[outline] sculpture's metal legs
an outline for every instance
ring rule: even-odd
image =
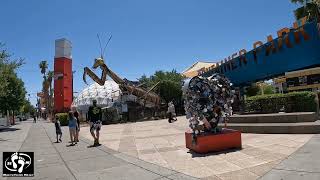
[[[94,72],[93,72],[87,67],[85,67],[84,70],[83,79],[86,84],[89,84],[86,81],[86,75],[88,75],[96,82],[100,85],[103,86],[105,82],[107,74],[107,70],[105,68],[101,67],[102,71],[102,74],[100,79]]]

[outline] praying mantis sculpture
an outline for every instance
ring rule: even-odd
[[[101,43],[99,35],[98,35],[101,51],[101,56],[100,58],[96,58],[94,61],[93,69],[97,69],[99,66],[102,71],[102,74],[100,78],[92,71],[87,67],[84,68],[83,80],[87,85],[86,79],[86,75],[90,76],[92,80],[93,80],[97,83],[102,86],[104,85],[108,74],[119,86],[120,90],[123,92],[127,92],[138,97],[139,102],[145,106],[146,102],[148,102],[155,106],[155,107],[159,107],[161,99],[160,98],[156,93],[152,92],[152,91],[160,82],[157,83],[152,87],[148,90],[142,89],[141,85],[137,86],[131,85],[126,81],[121,78],[111,70],[108,67],[104,62],[103,53],[112,37],[111,35],[110,37],[103,50],[102,51]]]
[[[108,67],[104,62],[103,57],[99,58],[96,58],[94,61],[93,69],[97,69],[99,66],[102,71],[101,79],[93,72],[87,67],[84,68],[83,80],[87,85],[86,79],[86,75],[88,75],[92,80],[96,82],[100,85],[103,86],[105,83],[108,74],[117,84],[118,84],[121,91],[123,92],[127,92],[138,97],[140,99],[142,99],[155,105],[156,106],[160,105],[160,97],[155,93],[151,91],[161,82],[156,83],[153,87],[152,87],[148,90],[143,89],[139,86],[130,85],[111,70]]]
[[[100,85],[103,86],[105,83],[107,76],[109,76],[118,84],[120,89],[123,93],[126,92],[135,96],[138,98],[138,102],[144,106],[145,106],[147,102],[152,104],[153,106],[157,108],[160,106],[161,100],[160,96],[153,92],[152,91],[160,82],[157,83],[152,87],[148,90],[143,89],[140,84],[137,86],[129,84],[128,81],[124,80],[121,78],[115,73],[105,64],[103,56],[105,50],[108,44],[112,37],[111,35],[110,37],[103,50],[102,51],[101,43],[99,35],[98,36],[101,50],[101,54],[100,58],[96,58],[94,61],[93,69],[97,69],[99,66],[102,71],[102,74],[100,78],[90,69],[87,67],[84,68],[83,80],[87,85],[86,79],[86,75],[88,75],[94,81]]]

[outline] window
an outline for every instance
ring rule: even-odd
[[[299,81],[299,85],[307,85],[307,76],[300,76],[302,77],[298,77]]]
[[[290,87],[298,86],[299,84],[299,78],[297,77],[293,77],[295,78],[288,78],[286,84],[287,82],[287,86]]]
[[[309,84],[319,84],[320,82],[320,74],[314,74],[309,76],[308,75],[307,82]]]

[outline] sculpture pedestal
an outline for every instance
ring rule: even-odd
[[[237,130],[223,128],[221,133],[217,134],[205,133],[197,136],[196,140],[196,144],[192,144],[192,132],[190,131],[185,132],[186,148],[198,153],[205,153],[219,151],[225,150],[233,148],[241,148],[242,146],[241,136],[241,132]]]

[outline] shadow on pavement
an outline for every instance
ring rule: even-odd
[[[13,131],[22,130],[19,128],[14,128],[7,127],[3,128],[0,128],[0,132],[4,132]]]
[[[223,151],[213,152],[201,154],[193,151],[191,150],[190,149],[188,153],[192,154],[192,158],[197,157],[204,157],[216,155],[223,154],[227,154],[233,152],[239,151],[243,148],[234,148],[226,150]]]
[[[66,145],[66,147],[72,147],[77,145],[75,144],[70,144]]]
[[[89,148],[98,147],[102,145],[103,144],[99,144],[95,145],[90,145],[86,147]]]

